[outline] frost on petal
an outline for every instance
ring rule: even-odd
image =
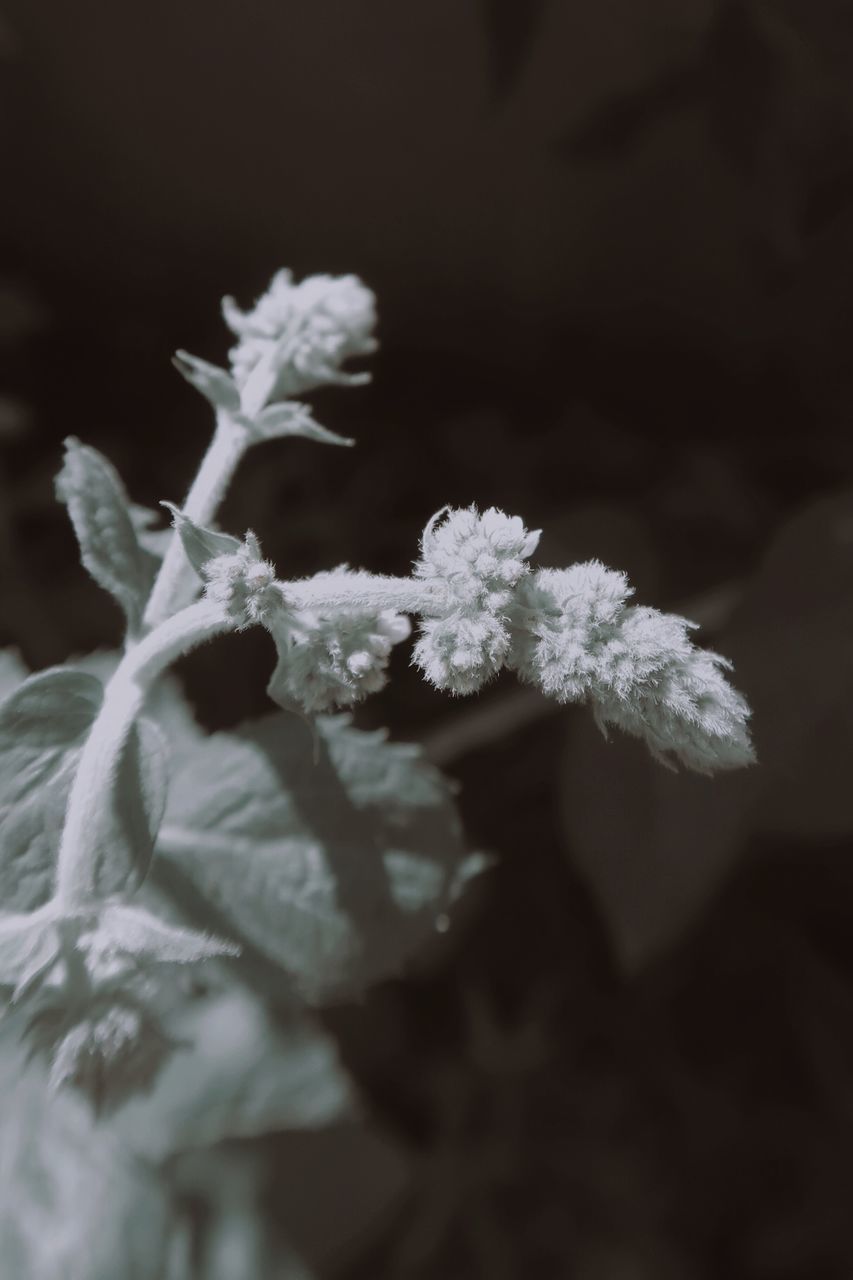
[[[93,930],[79,937],[78,948],[86,953],[95,970],[116,959],[128,958],[137,961],[171,963],[192,963],[216,956],[237,956],[241,949],[231,942],[192,930],[168,925],[143,908],[113,902],[102,909]]]
[[[231,297],[223,300],[223,315],[239,340],[229,353],[234,379],[241,391],[243,411],[252,416],[270,402],[301,394],[325,383],[357,384],[366,380],[366,374],[346,374],[341,366],[350,357],[367,355],[375,351],[376,300],[374,294],[354,274],[340,277],[316,275],[294,284],[292,273],[283,269],[274,276],[267,290],[250,310],[242,312]]]

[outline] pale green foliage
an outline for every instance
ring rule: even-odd
[[[133,635],[140,630],[143,609],[152,584],[157,561],[141,544],[129,509],[129,501],[119,476],[110,463],[98,451],[70,437],[66,442],[65,462],[56,480],[57,497],[67,506],[79,543],[82,563],[98,584],[111,593],[124,610],[129,630]]]
[[[0,703],[0,900],[5,911],[24,910],[42,903],[49,895],[64,806],[79,753],[100,706],[103,690],[99,680],[91,675],[69,669],[56,668],[33,675]]]
[[[343,717],[316,720],[321,755],[315,764],[309,730],[295,718],[277,714],[248,725],[236,734],[216,734],[180,759],[174,778],[161,837],[161,850],[235,936],[250,943],[280,966],[303,997],[318,1000],[349,994],[398,969],[419,941],[427,937],[452,898],[465,853],[448,786],[413,748],[386,742],[383,735],[358,733]]]
[[[82,748],[103,700],[103,686],[95,676],[72,668],[57,668],[31,676],[0,704],[0,890],[6,910],[32,907],[46,900],[50,890],[66,800]],[[113,783],[97,813],[92,814],[89,834],[97,867],[96,887],[105,895],[140,884],[147,870],[166,797],[166,747],[161,733],[150,720],[141,719],[133,728],[123,751]]]

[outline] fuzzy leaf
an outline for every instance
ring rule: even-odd
[[[201,575],[203,567],[212,559],[225,554],[232,554],[239,550],[241,544],[240,540],[232,536],[207,529],[195,523],[171,502],[162,502],[173,514],[173,523],[181,539],[186,555],[196,572]]]
[[[275,714],[232,733],[217,734],[178,761],[159,847],[197,896],[200,915],[217,912],[219,929],[247,942],[286,971],[303,997],[317,1001],[346,995],[398,970],[420,941],[431,934],[453,896],[454,879],[464,856],[459,825],[448,787],[412,746],[386,743],[382,734],[356,732],[345,717],[319,717],[316,724],[319,759],[315,764],[310,734],[297,719]]]
[[[42,912],[0,914],[0,985],[14,987],[13,1000],[18,998],[34,981],[50,967],[58,956],[60,944],[59,935],[52,919]]]
[[[352,446],[355,442],[352,438],[344,437],[324,427],[315,421],[306,407],[298,402],[285,401],[272,404],[261,411],[253,421],[253,433],[259,438],[265,440],[294,436],[303,437],[321,443],[345,446]]]
[[[0,1152],[0,1256],[3,1276],[32,1280],[117,1280],[117,1276],[141,1280],[160,1280],[165,1275],[171,1212],[164,1185],[106,1125],[96,1123],[85,1104],[67,1089],[52,1095],[44,1071],[37,1062],[27,1062],[15,1041],[16,1029],[7,1024],[0,1042]]]
[[[241,407],[239,393],[233,379],[227,371],[183,350],[178,350],[172,360],[174,366],[188,382],[198,390],[215,408],[237,413]]]
[[[196,931],[165,923],[144,908],[118,903],[106,905],[101,912],[97,928],[89,940],[89,947],[94,953],[110,955],[118,953],[135,957],[145,961],[167,963],[194,963],[211,957],[237,954],[240,949],[233,944]]]
[[[0,909],[5,910],[27,910],[42,903],[49,896],[64,807],[81,748],[100,707],[103,693],[101,682],[92,675],[69,668],[53,668],[30,677],[0,704]]]
[[[140,545],[130,508],[130,503],[118,473],[98,451],[71,437],[66,442],[66,455],[63,467],[56,479],[57,496],[67,507],[79,543],[82,563],[98,584],[112,594],[124,611],[131,634],[139,632],[143,612],[157,565],[156,559]]]

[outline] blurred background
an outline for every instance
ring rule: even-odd
[[[471,845],[496,855],[450,932],[404,977],[325,1017],[364,1096],[374,1130],[407,1156],[404,1183],[331,1259],[323,1251],[352,1187],[329,1183],[330,1152],[303,1207],[300,1252],[340,1277],[570,1277],[575,1280],[850,1280],[853,1260],[849,1189],[853,1168],[853,489],[853,8],[842,0],[218,0],[0,1],[0,639],[38,668],[119,640],[119,617],[85,575],[53,485],[64,436],[77,434],[116,463],[136,503],[181,499],[211,430],[204,402],[169,366],[176,346],[223,362],[229,341],[217,307],[224,292],[248,306],[276,271],[358,273],[379,295],[382,345],[368,389],[316,394],[318,420],[359,441],[353,452],[282,440],[255,448],[222,513],[226,529],[251,527],[288,577],[341,563],[406,573],[426,519],[444,503],[497,505],[544,529],[538,561],[557,566],[594,556],[629,573],[639,601],[696,617],[702,640],[729,656],[754,710],[760,768],[716,781],[664,773],[635,742],[602,742],[582,709],[557,709],[503,679],[476,700],[452,703],[425,688],[400,653],[390,688],[359,712],[358,723],[419,742],[455,780]],[[201,720],[213,729],[263,711],[271,657],[264,636],[246,635],[193,658],[182,673]],[[294,1187],[273,1161],[258,1213],[273,1230]]]

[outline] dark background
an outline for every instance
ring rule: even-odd
[[[593,555],[628,571],[641,601],[697,617],[755,707],[759,769],[714,782],[664,774],[634,743],[601,744],[581,709],[556,710],[503,679],[476,701],[451,703],[426,689],[399,656],[393,684],[359,718],[417,740],[456,778],[471,844],[498,854],[451,934],[404,979],[329,1017],[380,1126],[417,1152],[419,1173],[407,1204],[348,1264],[350,1276],[578,1277],[582,1280],[848,1280],[853,1271],[853,979],[850,763],[853,746],[853,364],[853,6],[840,0],[429,0],[147,0],[1,0],[0,168],[0,636],[37,668],[119,639],[119,619],[82,570],[51,484],[68,433],[106,452],[139,503],[181,498],[210,431],[204,404],[168,364],[176,346],[222,361],[229,341],[216,309],[223,292],[250,304],[275,270],[357,272],[379,295],[381,348],[369,389],[316,394],[318,419],[359,441],[353,452],[298,441],[265,444],[247,459],[223,514],[224,528],[254,528],[284,575],[340,563],[406,573],[426,519],[443,503],[497,505],[544,529],[539,562],[558,566]],[[254,634],[192,659],[184,673],[201,718],[213,728],[263,710],[271,653]]]

